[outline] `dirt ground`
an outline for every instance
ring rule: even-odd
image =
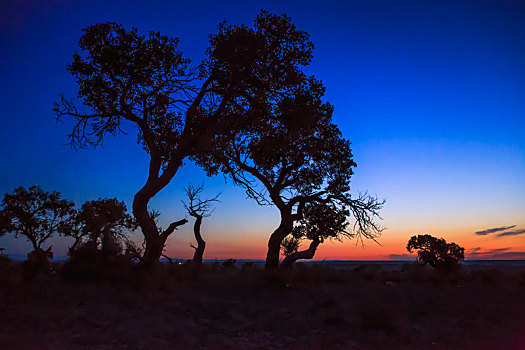
[[[342,271],[325,266],[299,266],[292,272],[268,275],[255,268],[210,268],[197,275],[180,266],[166,266],[151,276],[137,275],[116,276],[102,281],[63,281],[59,266],[56,274],[35,276],[32,280],[22,277],[20,266],[4,266],[0,280],[0,349],[423,349],[525,349],[525,272],[519,271],[507,272],[489,268],[478,270],[463,268],[458,272],[446,275],[424,268],[394,271],[368,266]]]

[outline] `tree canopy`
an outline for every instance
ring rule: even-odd
[[[15,237],[24,236],[32,245],[35,252],[42,248],[42,244],[50,238],[56,233],[61,233],[63,229],[63,223],[69,219],[73,212],[74,203],[61,198],[61,194],[55,191],[49,192],[45,192],[41,187],[33,185],[27,189],[23,187],[14,188],[13,193],[6,193],[1,203],[0,218],[2,218],[2,231],[15,233]]]
[[[75,239],[70,251],[72,252],[82,244],[89,243],[96,249],[100,244],[103,250],[120,249],[120,251],[127,241],[126,232],[136,230],[137,225],[132,216],[127,213],[127,209],[124,203],[119,201],[115,198],[99,198],[98,200],[88,201],[84,203],[80,209],[75,211],[70,220],[64,223],[63,236],[69,236]]]
[[[464,248],[454,243],[447,243],[445,239],[441,238],[437,238],[427,234],[423,235],[412,236],[408,242],[407,249],[410,253],[415,250],[417,250],[418,258],[419,262],[429,265],[435,268],[446,269],[452,268],[457,265],[460,261],[464,260]]]

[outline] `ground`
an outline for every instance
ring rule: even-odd
[[[525,349],[525,272],[520,270],[504,271],[488,267],[476,269],[464,267],[455,273],[441,274],[427,268],[405,266],[404,270],[377,266],[359,266],[345,271],[325,266],[298,266],[294,271],[269,275],[250,266],[236,268],[210,267],[198,275],[183,266],[165,266],[151,276],[135,275],[98,280],[65,281],[61,272],[39,275],[30,279],[23,276],[22,267],[12,262],[3,268],[0,280],[0,349],[354,349]]]

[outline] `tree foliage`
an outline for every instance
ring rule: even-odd
[[[282,252],[285,257],[287,257],[297,252],[299,248],[301,240],[292,236],[288,236],[282,241],[281,246]]]
[[[65,222],[62,230],[64,235],[74,238],[75,240],[69,251],[74,252],[80,245],[89,244],[95,249],[100,246],[103,251],[113,255],[120,253],[128,240],[126,233],[136,229],[137,225],[132,216],[127,213],[127,209],[124,203],[119,201],[115,198],[99,198],[98,200],[88,201],[83,204],[80,210],[76,210],[69,220]]]
[[[33,185],[27,189],[23,187],[15,188],[12,193],[5,194],[1,204],[0,216],[2,219],[2,231],[14,233],[15,237],[24,236],[32,245],[34,251],[40,251],[43,244],[56,233],[61,233],[63,229],[63,223],[68,220],[73,213],[74,203],[61,198],[61,193],[54,191],[50,192],[46,192],[39,186]]]
[[[445,239],[441,238],[437,238],[427,234],[423,235],[412,236],[408,242],[407,247],[408,252],[412,253],[416,249],[418,256],[418,261],[424,264],[428,264],[434,268],[443,269],[449,269],[455,267],[460,261],[464,260],[464,248],[454,243],[447,243]]]

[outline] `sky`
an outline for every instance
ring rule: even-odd
[[[136,142],[136,132],[129,127],[128,134],[106,139],[103,147],[92,150],[75,151],[66,145],[71,126],[67,121],[57,123],[51,107],[61,94],[76,96],[76,82],[64,68],[77,48],[82,29],[98,22],[113,21],[146,33],[152,30],[180,39],[180,49],[197,64],[203,59],[210,35],[216,32],[218,23],[225,20],[233,24],[250,24],[261,9],[290,16],[299,29],[308,31],[315,46],[313,62],[305,71],[323,81],[327,89],[325,100],[335,106],[334,121],[351,142],[357,167],[352,180],[352,192],[366,191],[386,200],[380,223],[387,228],[377,244],[367,241],[365,248],[351,240],[326,242],[317,250],[316,259],[374,260],[409,259],[405,246],[412,235],[429,233],[465,247],[467,259],[525,259],[525,31],[525,2],[505,0],[492,1],[312,1],[48,1],[2,1],[0,6],[0,162],[0,194],[11,192],[15,187],[36,184],[48,191],[56,190],[79,206],[85,201],[105,197],[118,197],[130,208],[134,194],[144,184],[147,174],[148,156]],[[263,259],[266,253],[267,240],[280,221],[276,208],[259,206],[221,176],[210,178],[188,161],[167,187],[152,200],[151,207],[162,212],[160,222],[163,226],[186,216],[182,203],[184,185],[204,181],[207,195],[222,194],[212,216],[204,220],[202,231],[207,244],[204,259],[242,258]],[[177,258],[191,258],[192,224],[185,224],[168,239],[167,255]],[[26,254],[31,248],[24,240],[5,235],[0,242],[9,255]],[[57,256],[65,255],[69,241],[61,238],[50,241]]]

